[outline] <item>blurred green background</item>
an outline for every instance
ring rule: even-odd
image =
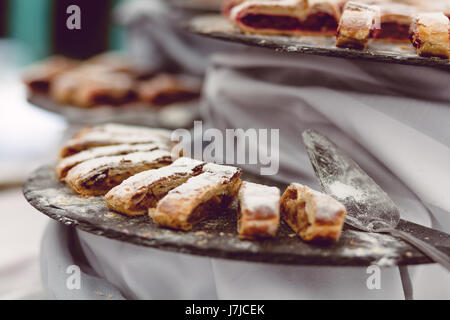
[[[86,21],[83,19],[88,16],[90,12],[99,10],[109,17],[109,20],[101,19],[95,22],[95,17],[90,17],[90,30],[83,30],[88,33],[83,35],[88,40],[101,43],[100,47],[104,50],[120,50],[123,46],[123,31],[121,27],[114,23],[112,16],[113,9],[122,2],[127,0],[74,0],[70,1],[62,0],[0,0],[0,39],[11,39],[20,44],[26,50],[28,63],[34,61],[53,53],[64,53],[64,43],[60,43],[61,36],[55,36],[55,26],[62,23],[56,19],[65,19],[67,15],[59,7],[63,7],[68,4],[76,4],[80,6],[81,10],[82,29],[86,29]],[[84,52],[81,53],[81,59],[93,54],[90,53],[97,53],[100,49],[98,44],[96,48],[88,48],[89,44],[87,41],[76,40],[85,45]],[[100,32],[102,39],[91,39],[89,32],[94,31],[102,24]],[[95,33],[96,37],[100,37],[99,32]],[[57,14],[54,13],[58,10]]]

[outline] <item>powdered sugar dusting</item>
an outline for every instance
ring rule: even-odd
[[[58,165],[58,170],[68,169],[82,162],[100,157],[120,155],[137,152],[145,152],[152,151],[158,149],[167,149],[166,145],[151,143],[147,144],[137,144],[135,145],[125,144],[109,146],[92,148],[92,149],[85,150],[74,155],[62,159]]]
[[[241,171],[241,169],[237,167],[222,165],[217,164],[213,163],[207,163],[203,168],[204,173],[205,172],[209,172],[214,173],[221,174],[225,176],[231,176]]]
[[[371,256],[375,257],[372,263],[384,267],[395,266],[400,258],[399,252],[405,245],[392,236],[381,234],[361,231],[347,230],[347,234],[351,235],[354,246],[342,247],[341,254],[345,256]]]
[[[336,181],[329,185],[328,187],[332,194],[336,196],[341,199],[349,198],[349,197],[353,198],[357,200],[361,200],[364,199],[364,193],[361,191],[350,185],[345,184],[340,181]]]
[[[264,185],[248,182],[244,181],[242,184],[239,193],[239,197],[241,205],[241,210],[243,211],[247,210],[251,212],[259,212],[259,214],[264,215],[263,218],[271,218],[275,217],[279,215],[280,195],[280,190],[275,187],[271,187]]]
[[[118,197],[122,197],[131,193],[135,193],[138,188],[149,186],[158,181],[178,175],[183,176],[193,175],[194,169],[202,165],[203,162],[188,158],[180,158],[170,165],[162,168],[144,171],[133,176],[125,180],[118,186],[109,191],[109,195],[113,195]]]
[[[307,208],[314,204],[316,210],[315,214],[316,218],[325,221],[336,222],[336,219],[346,211],[344,205],[328,195],[312,189],[306,186],[296,183],[291,184],[297,189],[298,195],[298,199],[306,201]],[[311,201],[314,203],[307,203]]]
[[[191,178],[185,183],[174,189],[170,191],[166,197],[161,200],[161,203],[171,199],[190,199],[188,200],[196,199],[199,195],[216,186],[222,184],[230,179],[234,176],[234,173],[225,174],[221,173],[205,172],[197,176]]]
[[[113,168],[118,168],[124,166],[128,163],[131,165],[138,163],[151,163],[159,160],[165,158],[169,159],[171,156],[170,152],[163,150],[156,150],[151,152],[138,152],[120,156],[102,157],[94,159],[89,160],[81,163],[76,166],[69,171],[67,179],[69,180],[74,179],[81,176],[87,178],[106,168],[110,169]]]

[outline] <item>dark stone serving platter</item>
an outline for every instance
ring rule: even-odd
[[[98,235],[139,245],[177,252],[219,258],[281,264],[304,265],[363,266],[374,264],[387,267],[391,266],[430,263],[431,261],[411,246],[388,235],[362,232],[345,227],[339,243],[329,246],[321,246],[306,243],[296,236],[288,226],[282,223],[277,238],[261,241],[240,240],[237,235],[235,209],[230,209],[218,218],[206,221],[196,226],[192,231],[186,232],[176,231],[157,227],[148,216],[130,218],[111,211],[106,207],[103,197],[83,197],[76,194],[57,179],[53,166],[44,166],[35,171],[24,185],[23,191],[27,201],[39,211],[64,224]],[[402,220],[399,225],[399,229],[413,234],[417,237],[434,245],[450,255],[450,236],[446,234]],[[246,174],[244,179],[284,187],[256,176]]]
[[[199,13],[204,12],[202,13],[211,12],[220,12],[221,6],[221,1],[219,0],[211,1],[213,0],[166,0],[167,4],[172,8],[177,9],[195,12]]]
[[[189,21],[186,25],[187,30],[196,34],[222,40],[253,46],[272,49],[281,52],[297,53],[353,59],[372,61],[377,62],[410,65],[435,67],[443,69],[450,70],[450,59],[430,58],[424,58],[417,55],[413,47],[409,43],[401,44],[390,43],[379,41],[372,41],[367,50],[360,50],[346,49],[335,47],[335,37],[320,37],[304,36],[300,37],[282,36],[273,36],[250,34],[245,34],[241,32],[235,27],[223,16],[210,14],[195,17]]]
[[[152,107],[148,105],[140,103],[131,103],[126,105],[118,106],[105,105],[92,108],[82,108],[70,105],[63,105],[52,100],[48,95],[42,94],[34,94],[29,91],[27,99],[30,103],[39,108],[62,116],[72,123],[82,125],[94,125],[117,122],[123,124],[170,128],[189,128],[195,119],[199,119],[199,102],[197,101],[178,103],[163,107]]]

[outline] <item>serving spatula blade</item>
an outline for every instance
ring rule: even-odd
[[[389,233],[408,242],[417,248],[434,261],[439,263],[450,271],[450,257],[440,251],[433,246],[409,234],[395,229],[400,221],[400,213],[399,209],[382,188],[376,184],[374,180],[363,171],[356,162],[324,135],[314,130],[307,130],[303,132],[303,140],[312,165],[323,191],[344,204],[347,210],[346,223],[363,231]]]
[[[323,191],[332,196],[347,207],[346,222],[354,227],[368,231],[374,231],[374,222],[382,222],[395,229],[400,219],[399,209],[384,191],[356,163],[325,136],[316,131],[310,130],[306,130],[303,134],[303,139],[312,165]]]

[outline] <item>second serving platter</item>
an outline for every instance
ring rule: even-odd
[[[223,16],[215,14],[198,16],[190,20],[186,26],[189,31],[202,36],[258,47],[273,49],[280,52],[298,53],[342,58],[364,60],[385,63],[433,67],[450,70],[450,59],[428,58],[424,58],[417,55],[413,47],[408,43],[401,44],[378,41],[372,41],[367,50],[346,49],[335,47],[335,37],[322,37],[304,36],[300,37],[286,36],[272,36],[253,34],[245,34],[235,27]]]
[[[106,123],[117,123],[168,128],[168,129],[187,128],[191,127],[194,121],[200,117],[199,110],[199,101],[197,100],[170,105],[162,107],[154,107],[141,103],[131,103],[126,105],[116,106],[100,106],[93,108],[82,108],[70,105],[62,105],[54,101],[47,95],[29,93],[27,100],[33,105],[50,112],[61,115],[66,118],[68,122],[80,125],[96,125]]]

